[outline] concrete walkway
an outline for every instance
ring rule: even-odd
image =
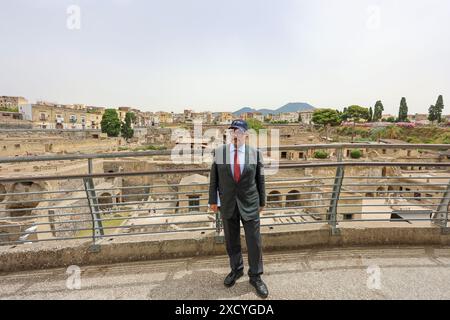
[[[349,248],[313,249],[291,252],[264,253],[265,271],[263,278],[267,284],[270,292],[269,299],[450,299],[450,247],[408,247]],[[248,281],[247,276],[242,277],[233,288],[228,289],[223,286],[223,279],[229,271],[227,256],[192,258],[131,263],[102,266],[91,266],[81,267],[81,289],[67,289],[67,279],[76,279],[76,273],[66,274],[67,269],[57,269],[27,272],[0,274],[0,299],[258,299]],[[69,281],[69,287],[73,286],[77,282]],[[247,272],[247,262],[244,258],[246,267]]]

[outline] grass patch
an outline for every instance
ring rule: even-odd
[[[107,220],[102,222],[103,227],[117,227],[121,225],[128,217],[131,217],[131,214],[127,213],[115,213],[113,214],[102,214],[100,215],[101,219],[111,219],[113,220]],[[82,230],[77,232],[76,237],[81,237],[92,236],[92,230]],[[104,229],[104,233],[105,235],[109,235],[114,233],[119,229]],[[118,218],[116,219],[112,219],[113,218]],[[120,230],[119,233],[121,233]]]

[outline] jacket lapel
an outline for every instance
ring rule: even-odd
[[[224,150],[225,156],[224,154],[224,159],[226,159],[225,164],[226,169],[229,175],[233,181],[234,182],[235,182],[234,179],[231,168],[230,153],[231,155],[230,145],[225,145]]]
[[[245,145],[245,161],[243,170],[241,176],[241,180],[242,178],[245,174],[248,169],[249,159],[249,146],[247,145]]]

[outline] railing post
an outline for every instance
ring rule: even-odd
[[[444,193],[444,197],[442,198],[432,219],[432,223],[440,227],[441,227],[441,232],[444,234],[450,234],[450,228],[447,227],[448,221],[448,209],[450,202],[450,179],[446,189]]]
[[[215,223],[216,227],[215,240],[216,243],[224,243],[224,236],[222,235],[220,235],[222,228],[222,222],[221,218],[220,207],[219,209],[216,213],[215,218],[216,219]]]
[[[83,178],[84,185],[86,193],[92,220],[92,229],[93,243],[90,249],[91,252],[99,252],[100,248],[97,243],[97,238],[101,238],[104,234],[104,232],[100,215],[100,211],[98,203],[98,199],[96,195],[94,183],[92,177]]]
[[[340,231],[337,227],[337,208],[340,194],[343,180],[344,176],[344,165],[340,165],[336,167],[336,173],[334,181],[332,195],[329,208],[328,207],[328,212],[327,217],[328,223],[331,227],[331,235],[340,235]],[[342,157],[343,151],[342,146],[336,149],[337,162],[342,162]]]
[[[93,172],[93,162],[92,158],[88,158],[88,174],[92,174]]]

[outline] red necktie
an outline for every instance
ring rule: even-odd
[[[241,173],[240,172],[240,167],[238,154],[238,150],[239,149],[235,148],[234,161],[234,178],[236,182],[239,182]]]

